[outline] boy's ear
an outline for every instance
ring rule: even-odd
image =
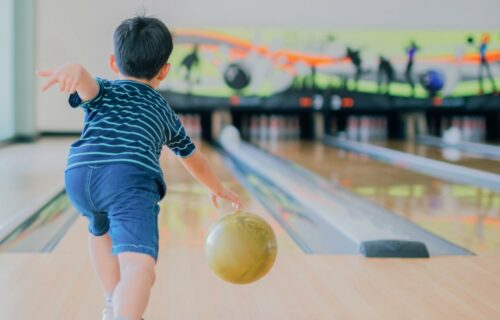
[[[118,75],[119,74],[119,70],[116,63],[116,59],[114,54],[111,54],[109,58],[109,65],[111,69],[112,69],[114,73]]]
[[[170,70],[171,65],[169,64],[171,63],[166,63],[160,70],[157,77],[159,81],[160,81],[164,80],[167,76]]]

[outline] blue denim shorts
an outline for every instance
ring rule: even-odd
[[[156,261],[158,254],[158,218],[159,208],[158,203],[165,194],[166,188],[162,178],[151,173],[137,166],[126,164],[109,164],[105,165],[85,166],[72,168],[66,171],[65,178],[67,195],[75,208],[89,220],[88,231],[95,236],[101,236],[109,232],[112,242],[112,253],[116,255],[123,252],[135,252],[151,255]]]

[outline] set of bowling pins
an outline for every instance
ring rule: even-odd
[[[300,129],[299,118],[295,116],[269,115],[253,115],[243,119],[241,130],[244,137],[247,137],[251,140],[274,140],[297,139],[300,137]]]
[[[194,114],[178,114],[179,118],[185,129],[188,135],[193,139],[199,139],[201,136],[201,122],[200,115]]]
[[[486,130],[486,122],[484,117],[474,116],[455,116],[451,118],[451,126],[460,130],[460,137],[461,141],[472,142],[479,142],[485,140]],[[446,118],[442,120],[441,127],[443,132],[445,131],[447,124]]]
[[[352,140],[369,141],[369,140],[386,139],[387,137],[387,120],[385,117],[375,116],[349,116],[347,122],[347,137]]]

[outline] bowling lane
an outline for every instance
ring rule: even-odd
[[[0,227],[21,222],[28,215],[39,208],[48,201],[62,189],[64,181],[64,171],[69,146],[74,139],[70,138],[43,138],[35,142],[9,145],[0,149]]]
[[[451,183],[419,174],[370,159],[366,156],[329,147],[317,142],[280,141],[275,143],[265,142],[258,144],[272,153],[294,162],[337,184],[382,206],[416,223],[424,228],[476,253],[500,253],[500,194],[486,189]]]
[[[411,141],[402,141],[391,140],[387,141],[381,141],[369,142],[372,144],[398,151],[404,152],[428,158],[446,162],[492,173],[500,174],[500,162],[495,160],[483,158],[484,157],[468,153],[458,150],[450,148],[443,148],[433,147],[415,143]]]

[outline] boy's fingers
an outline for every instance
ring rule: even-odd
[[[64,78],[60,83],[60,89],[62,92],[66,92],[68,88],[69,82],[70,84],[71,79],[67,78]]]
[[[231,192],[229,194],[228,200],[229,200],[238,205],[242,204],[240,199],[235,193]]]
[[[234,203],[240,203],[240,199],[237,194],[231,191],[232,190],[228,190],[222,195],[222,199],[223,198]]]
[[[215,194],[211,194],[211,198],[212,204],[213,204],[215,208],[219,208],[219,206],[217,200],[217,196]]]
[[[227,199],[233,203],[238,204],[240,202],[238,198],[234,196],[232,196]]]
[[[44,86],[43,86],[41,90],[44,91],[51,87],[53,85],[58,82],[58,81],[56,77],[51,78]]]
[[[59,83],[59,88],[61,92],[63,92],[65,88],[65,82],[63,79],[63,81]]]
[[[67,92],[68,85],[67,81],[66,81],[62,83],[61,86],[62,87],[61,90],[63,92]]]
[[[65,92],[69,93],[71,92],[71,88],[73,85],[73,80],[68,80],[65,84]]]
[[[75,83],[73,83],[70,89],[70,92],[71,94],[76,92],[77,84]]]
[[[239,197],[234,193],[230,191],[226,196],[225,198],[233,203],[232,204],[233,209],[238,210],[241,208],[241,201]]]
[[[45,77],[51,76],[55,73],[54,72],[53,70],[38,70],[40,71],[36,71],[36,73],[38,76]]]
[[[74,82],[76,82],[72,79],[69,79],[66,84],[66,86],[65,90],[67,93],[71,93],[72,91],[73,86],[74,88]]]

